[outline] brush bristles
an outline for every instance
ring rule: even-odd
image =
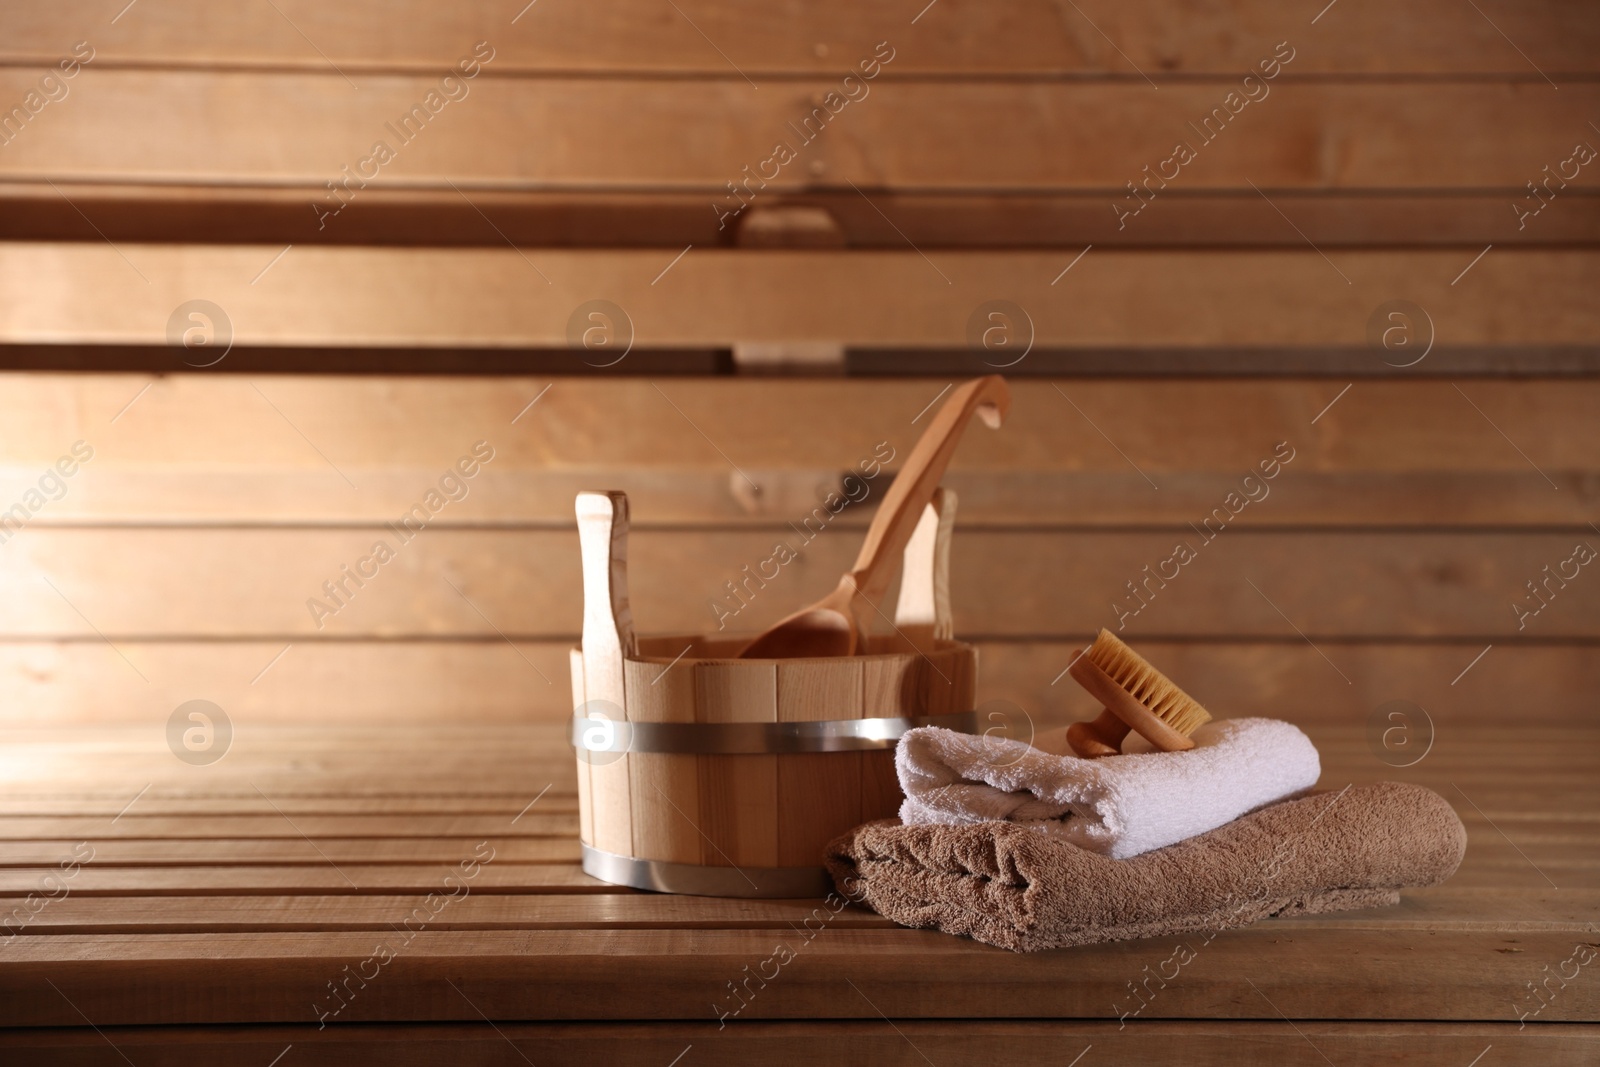
[[[1206,709],[1113,634],[1102,629],[1087,653],[1089,659],[1169,727],[1186,736],[1212,718]]]

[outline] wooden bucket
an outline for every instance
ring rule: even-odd
[[[865,821],[896,815],[902,798],[893,764],[895,741],[912,726],[935,725],[974,732],[977,650],[948,638],[947,542],[954,497],[946,493],[924,519],[907,553],[895,636],[871,639],[866,655],[816,659],[734,659],[745,640],[704,636],[634,638],[626,594],[627,500],[622,493],[583,493],[577,498],[585,595],[583,645],[571,654],[583,869],[606,882],[666,892],[737,897],[805,897],[825,894],[832,884],[820,862],[826,842]]]

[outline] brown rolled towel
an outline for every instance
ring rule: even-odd
[[[1125,860],[1116,860],[1013,823],[902,826],[894,819],[866,824],[829,844],[826,864],[842,893],[905,926],[933,928],[1021,952],[1090,943],[1239,927],[1269,916],[1398,904],[1400,888],[1440,884],[1457,869],[1466,848],[1465,827],[1444,797],[1417,785],[1389,782],[1317,793],[1268,806],[1205,834]]]

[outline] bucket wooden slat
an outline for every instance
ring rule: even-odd
[[[593,805],[590,782],[590,764],[580,757],[577,761],[577,790],[580,818],[580,840],[588,842],[595,841],[594,830]],[[569,650],[569,664],[572,687],[573,712],[575,716],[580,714],[585,701],[584,673],[583,656],[579,648]]]
[[[778,867],[778,759],[777,755],[699,755],[701,818],[706,837],[702,862],[709,866]],[[760,661],[725,660],[695,664],[697,721],[708,723],[778,721],[777,667]]]
[[[699,794],[698,756],[690,754],[632,752],[628,754],[633,855],[645,859],[697,864],[703,862],[701,805]],[[695,722],[696,701],[695,670],[679,664],[664,664],[630,659],[624,662],[628,722]]]
[[[861,822],[861,758],[859,752],[794,754],[783,757],[778,766],[779,833],[778,840],[779,866],[796,866],[817,862],[839,826],[848,828]],[[859,656],[824,660],[782,660],[777,667],[779,722],[794,722],[862,718],[863,701],[863,666]]]
[[[921,713],[917,704],[919,675],[922,668],[921,661],[913,656],[870,657],[863,662],[863,717],[897,717]],[[902,796],[895,769],[895,749],[861,753],[860,779],[862,821],[897,815]]]

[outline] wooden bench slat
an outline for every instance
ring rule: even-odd
[[[92,864],[80,868],[70,885],[73,897],[146,897],[173,898],[210,895],[251,896],[424,893],[437,891],[443,877],[459,860],[434,864],[362,864],[354,887],[333,867],[320,859],[308,864],[287,863],[241,866],[139,866],[109,867]],[[634,892],[592,879],[574,863],[519,863],[506,861],[485,865],[474,883],[474,893],[613,894]],[[0,868],[0,903],[41,891],[41,878],[58,867]],[[18,905],[12,900],[5,912]]]
[[[213,815],[208,807],[178,815],[153,815],[143,810],[131,811],[110,823],[102,816],[0,816],[0,840],[21,841],[33,839],[106,838],[121,840],[240,839],[360,838],[375,839],[450,838],[533,838],[570,837],[577,834],[576,805],[569,795],[565,812],[548,810],[543,804],[523,815],[462,816],[412,812],[404,815],[334,815],[300,814],[290,818],[274,813],[241,815]]]
[[[752,930],[423,931],[409,938],[380,980],[366,983],[339,1021],[494,1019],[705,1018],[725,983],[774,954],[774,933]],[[1493,951],[1508,945],[1504,932],[1393,930],[1349,916],[1332,916],[1288,930],[1269,922],[1217,937],[1197,951],[1205,961],[1146,1005],[1141,1018],[1362,1018],[1502,1021],[1510,1014],[1508,992],[1539,972],[1533,960],[1562,960],[1573,950],[1571,933],[1517,931],[1518,955]],[[44,980],[47,976],[97,1024],[300,1021],[313,1011],[306,999],[375,952],[373,933],[284,932],[267,934],[59,935],[15,938],[0,969],[0,1023],[77,1026],[82,1018]],[[931,931],[824,929],[810,940],[790,932],[795,958],[783,968],[784,982],[747,1003],[742,1018],[1018,1016],[1109,1018],[1130,979],[1170,956],[1173,945],[1142,942],[1087,946],[1063,952],[1017,955]],[[1542,1012],[1542,1022],[1592,1019],[1600,994],[1582,982],[1572,983]],[[452,978],[476,1007],[452,993],[444,978]],[[877,1005],[853,994],[846,976]],[[177,994],[212,989],[209,998]],[[1246,976],[1271,998],[1263,1001]],[[614,995],[624,980],[630,993]]]
[[[95,840],[95,864],[151,866],[259,863],[264,864],[305,864],[321,858],[330,863],[355,867],[369,863],[453,864],[471,858],[477,841],[465,839],[424,838],[420,839],[322,838],[313,841],[298,836],[291,838],[218,838],[199,840]],[[512,862],[575,862],[579,855],[575,838],[506,838],[495,843],[497,853]],[[49,866],[71,856],[75,840],[10,842],[0,863],[9,866]]]
[[[346,872],[358,876],[353,888],[336,869],[319,860],[312,864],[283,863],[266,866],[85,867],[72,881],[72,895],[86,897],[182,897],[219,894],[231,896],[341,894],[355,895],[435,891],[449,864],[392,865],[366,864]],[[576,863],[506,863],[490,864],[475,883],[475,893],[604,894],[630,892],[586,876]],[[1538,893],[1549,887],[1523,856],[1488,832],[1480,836],[1486,847],[1479,849],[1477,836],[1467,862],[1449,883],[1452,890],[1498,890],[1515,885],[1514,894]],[[1568,850],[1541,858],[1539,867],[1565,887],[1561,891],[1600,889],[1600,868]],[[44,877],[56,866],[0,868],[0,901],[7,912],[30,894],[41,892]],[[1496,822],[1505,825],[1505,816],[1495,813]]]
[[[479,894],[476,879],[458,878],[447,887],[435,880],[432,900],[423,895],[80,897],[77,893],[52,902],[20,928],[18,936],[36,937],[63,934],[258,933],[320,930],[334,932],[406,929],[456,930],[657,929],[769,929],[792,932],[818,909],[818,901],[735,900],[644,894],[527,896],[507,893]],[[1595,910],[1600,907],[1600,889],[1578,889],[1531,894],[1527,891],[1445,888],[1407,892],[1398,908],[1348,915],[1340,925],[1345,929],[1426,930],[1441,933],[1476,932],[1589,934]],[[868,910],[850,907],[828,920],[829,929],[892,929],[895,924]],[[1314,918],[1275,919],[1274,929],[1315,931],[1325,924]]]
[[[901,1020],[894,1022],[828,1019],[789,1022],[744,1020],[720,1029],[716,1022],[550,1023],[379,1023],[353,1027],[282,1024],[271,1026],[158,1026],[0,1030],[0,1048],[42,1063],[90,1064],[107,1054],[107,1037],[143,1067],[185,1067],[200,1058],[266,1063],[292,1045],[296,1062],[314,1067],[343,1067],[359,1056],[371,1056],[392,1067],[433,1067],[446,1061],[513,1067],[526,1063],[607,1063],[622,1067],[659,1067],[687,1051],[707,1067],[828,1062],[921,1063],[924,1055],[942,1067],[989,1067],[999,1049],[1028,1062],[1064,1064],[1087,1048],[1107,1067],[1142,1067],[1151,1062],[1277,1067],[1284,1062],[1321,1062],[1319,1051],[1335,1063],[1352,1063],[1373,1055],[1466,1064],[1489,1048],[1512,1049],[1529,1064],[1577,1067],[1592,1062],[1600,1042],[1600,1025],[1579,1023],[1517,1029],[1515,1023],[1361,1022],[1300,1021],[1292,1028],[1280,1020],[1159,1021],[1033,1020]]]

